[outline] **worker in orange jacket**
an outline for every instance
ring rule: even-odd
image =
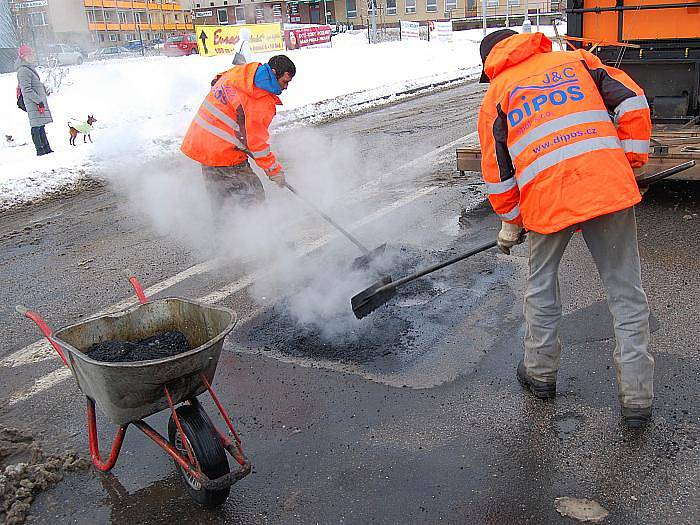
[[[251,158],[270,179],[281,187],[285,185],[283,170],[269,146],[269,127],[276,112],[276,106],[281,104],[279,96],[292,80],[296,72],[295,64],[285,55],[273,56],[266,64],[254,62],[232,68],[216,77],[211,89],[198,110],[184,138],[180,149],[190,158],[201,163],[204,176],[215,188],[217,193],[236,198],[243,206],[264,201],[264,188],[249,164]]]
[[[629,427],[642,427],[652,415],[654,359],[648,351],[649,330],[647,297],[642,289],[634,207],[642,199],[632,170],[647,163],[651,126],[649,106],[642,90],[625,72],[603,64],[596,56],[584,50],[552,52],[552,42],[542,33],[520,34],[506,28],[487,35],[480,46],[484,68],[481,81],[490,83],[481,108],[478,125],[482,154],[482,172],[491,205],[502,221],[497,244],[506,254],[529,233],[530,264],[524,310],[527,328],[524,344],[524,357],[517,367],[517,379],[538,398],[554,398],[561,346],[558,336],[561,313],[558,271],[562,255],[573,234],[580,229],[607,291],[608,304],[614,319],[616,346],[613,356],[618,378],[618,394],[623,419]]]

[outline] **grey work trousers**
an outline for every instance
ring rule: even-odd
[[[246,160],[245,161],[239,165],[229,166],[208,166],[202,165],[202,172],[209,187],[215,199],[225,201],[233,201],[244,207],[262,203],[265,199],[265,192],[261,182]]]
[[[529,233],[529,273],[524,308],[527,330],[524,343],[524,363],[529,376],[540,381],[555,382],[559,366],[561,347],[558,335],[561,318],[561,305],[558,272],[563,253],[576,230],[580,228],[606,290],[608,306],[613,317],[616,342],[613,358],[617,376],[619,402],[624,407],[645,408],[651,406],[653,399],[654,359],[648,351],[649,333],[649,307],[642,286],[635,214],[633,207],[595,218],[552,234]]]

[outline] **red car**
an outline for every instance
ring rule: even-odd
[[[187,34],[168,37],[164,44],[163,49],[163,54],[167,56],[184,56],[198,53],[196,34],[192,33]]]

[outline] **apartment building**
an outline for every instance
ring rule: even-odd
[[[422,22],[433,20],[443,20],[462,16],[465,8],[465,0],[335,0],[335,15],[337,21],[358,26],[367,26],[370,19],[371,11],[374,5],[377,10],[377,23],[381,26],[396,26],[401,20]]]
[[[333,0],[310,1],[306,0],[289,1],[261,0],[193,0],[192,5],[193,22],[197,25],[229,25],[234,24],[283,23],[320,24],[334,22],[335,7]]]
[[[482,16],[483,0],[335,0],[335,16],[337,21],[360,26],[367,26],[374,5],[377,10],[377,23],[381,26],[396,26],[400,20],[423,22],[441,20],[462,19]],[[557,0],[486,0],[486,16],[503,18],[507,15],[522,18],[526,10],[532,16],[538,11],[542,13],[550,12],[553,4],[557,4],[555,9],[560,9],[561,2]]]
[[[24,0],[9,3],[20,40],[31,44],[38,48],[55,43],[65,43],[88,47],[119,45],[132,40],[142,39],[146,41],[192,30],[191,13],[183,8],[182,2],[178,0]]]
[[[288,22],[285,1],[256,0],[203,0],[194,0],[192,10],[194,25],[225,25],[267,23],[274,22],[283,23]]]

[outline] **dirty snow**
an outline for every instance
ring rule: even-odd
[[[35,157],[26,115],[16,107],[14,97],[17,82],[15,73],[0,75],[0,182],[0,210],[37,199],[43,195],[74,186],[92,178],[99,178],[101,170],[114,167],[122,159],[140,158],[146,160],[175,154],[194,112],[205,97],[211,77],[229,67],[231,57],[158,57],[104,61],[58,69],[64,76],[46,81],[54,91],[49,100],[54,122],[46,128],[54,154]],[[480,70],[479,44],[482,30],[455,32],[451,42],[401,41],[369,45],[364,32],[340,34],[333,38],[333,47],[296,50],[287,53],[297,65],[298,74],[282,97],[283,103],[274,126],[278,128],[345,114],[395,99],[398,93],[419,88],[431,89],[437,83],[477,76]],[[92,135],[95,144],[84,144],[80,135],[74,148],[68,144],[68,120],[83,121],[92,113],[97,120]],[[254,56],[255,60],[266,61],[272,54]],[[11,147],[5,138],[8,134],[14,139]],[[44,81],[50,72],[39,70]]]

